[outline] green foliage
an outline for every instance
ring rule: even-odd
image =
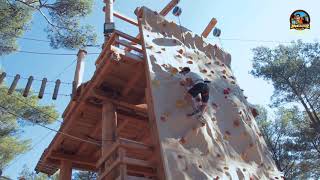
[[[33,171],[32,171],[25,165],[24,164],[23,170],[19,173],[19,177],[22,178],[24,178],[26,180],[56,180],[60,179],[58,177],[58,173],[55,174],[51,177],[49,177],[45,174],[41,173],[37,174]]]
[[[253,50],[253,70],[250,72],[256,77],[261,77],[268,81],[272,81],[275,90],[272,99],[275,107],[285,103],[290,103],[294,102],[299,103],[304,107],[309,119],[310,125],[314,127],[315,129],[320,130],[320,120],[319,118],[320,102],[320,45],[318,42],[312,43],[304,43],[299,41],[287,46],[281,45],[278,46],[274,49],[263,47],[258,47]]]
[[[95,44],[96,40],[96,35],[92,26],[88,25],[81,25],[80,21],[91,13],[94,0],[59,0],[51,1],[39,0],[35,1],[23,0],[0,0],[0,55],[7,54],[17,50],[17,38],[22,36],[24,32],[28,29],[32,15],[35,14],[43,17],[47,22],[46,32],[51,42],[50,45],[54,48],[62,48],[73,49]]]
[[[39,105],[38,99],[36,96],[32,95],[26,98],[22,96],[20,92],[16,92],[9,96],[7,93],[8,88],[0,85],[0,105],[8,109],[12,114],[9,113],[4,109],[0,107],[0,169],[3,169],[13,159],[18,155],[23,153],[27,151],[30,146],[30,140],[22,140],[18,137],[21,135],[21,127],[28,125],[34,125],[34,123],[47,124],[53,123],[58,117],[58,114],[52,105],[47,106],[43,106]],[[13,115],[16,114],[24,118],[20,119]]]
[[[96,180],[98,177],[97,173],[93,172],[85,171],[80,171],[73,174],[73,180]]]
[[[7,54],[17,50],[17,44],[16,42],[17,38],[22,36],[23,34],[27,29],[32,16],[32,9],[18,2],[9,0],[0,0],[0,55]]]
[[[277,110],[274,120],[269,119],[268,114],[266,109],[262,107],[258,107],[259,111],[259,116],[256,118],[257,122],[275,162],[279,170],[283,172],[286,178],[290,180],[297,179],[305,179],[312,178],[319,179],[320,177],[320,137],[304,122],[307,116],[296,107],[287,109],[282,107]],[[313,134],[308,134],[308,129]]]

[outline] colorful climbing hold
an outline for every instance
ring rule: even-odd
[[[181,159],[184,157],[181,155],[177,155],[178,158]]]
[[[222,73],[225,74],[226,74],[226,70],[223,70]]]
[[[167,50],[165,48],[161,48],[162,52],[163,51]]]
[[[173,67],[173,69],[172,67],[170,71],[171,75],[175,75],[180,71],[178,69]]]
[[[183,49],[179,49],[178,52],[178,53],[182,55],[184,52],[184,50]]]
[[[187,106],[187,102],[184,100],[179,99],[177,100],[176,101],[176,107],[178,108],[182,108]]]
[[[178,141],[182,144],[185,144],[186,142],[185,138],[183,137]]]
[[[200,165],[197,167],[202,168],[202,166]]]
[[[206,69],[202,69],[201,72],[203,73],[207,73],[207,70]]]
[[[163,122],[167,121],[167,118],[165,116],[161,116],[160,118],[162,122],[163,120]]]
[[[214,74],[214,71],[211,71],[212,74]]]
[[[188,64],[193,64],[193,62],[191,61],[187,61]]]
[[[230,93],[230,89],[228,88],[227,88],[223,90],[223,94],[229,94]]]
[[[235,127],[239,127],[240,125],[240,121],[238,120],[234,120],[233,123],[234,128]]]
[[[231,136],[231,135],[230,131],[225,131],[225,134],[229,136]]]

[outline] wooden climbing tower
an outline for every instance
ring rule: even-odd
[[[165,179],[163,163],[161,161],[159,143],[153,132],[153,124],[148,107],[148,104],[152,103],[148,95],[148,89],[146,81],[145,51],[139,35],[134,37],[115,29],[108,37],[96,62],[96,70],[91,80],[80,85],[76,90],[75,94],[65,110],[63,114],[64,121],[55,137],[43,153],[34,170],[50,175],[52,175],[60,169],[60,180],[71,180],[72,169],[91,171],[98,172],[100,179],[119,179],[123,180],[131,177],[141,179]],[[138,21],[126,17],[118,12],[113,12],[114,16],[136,26],[140,26]],[[159,13],[165,16],[178,2],[178,0],[173,0]],[[137,9],[136,14],[140,14]]]

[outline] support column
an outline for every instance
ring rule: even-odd
[[[71,180],[72,174],[72,162],[67,160],[62,160],[60,166],[59,180]]]
[[[78,52],[77,57],[77,63],[74,77],[74,81],[76,85],[76,87],[79,87],[81,84],[83,80],[84,68],[85,64],[84,60],[86,55],[87,55],[87,51],[86,51],[82,49],[81,48]]]
[[[109,37],[109,36],[113,31],[115,27],[114,22],[114,14],[113,16],[114,12],[113,7],[114,0],[104,0],[105,4],[105,21],[104,28],[105,44],[108,41]]]
[[[102,110],[102,126],[101,124],[102,130],[102,145],[101,150],[102,154],[100,155],[104,156],[107,153],[110,146],[112,144],[116,141],[117,136],[116,132],[117,124],[117,115],[116,110],[113,104],[109,102],[105,102],[103,105]],[[100,171],[102,174],[105,168],[109,165],[107,164],[106,163],[104,168],[102,167]],[[111,173],[108,177],[112,179],[113,174]]]

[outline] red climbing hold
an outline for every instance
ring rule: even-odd
[[[219,180],[219,176],[216,176],[215,180]]]
[[[223,93],[226,94],[230,94],[231,90],[230,88],[227,88],[223,90]]]

